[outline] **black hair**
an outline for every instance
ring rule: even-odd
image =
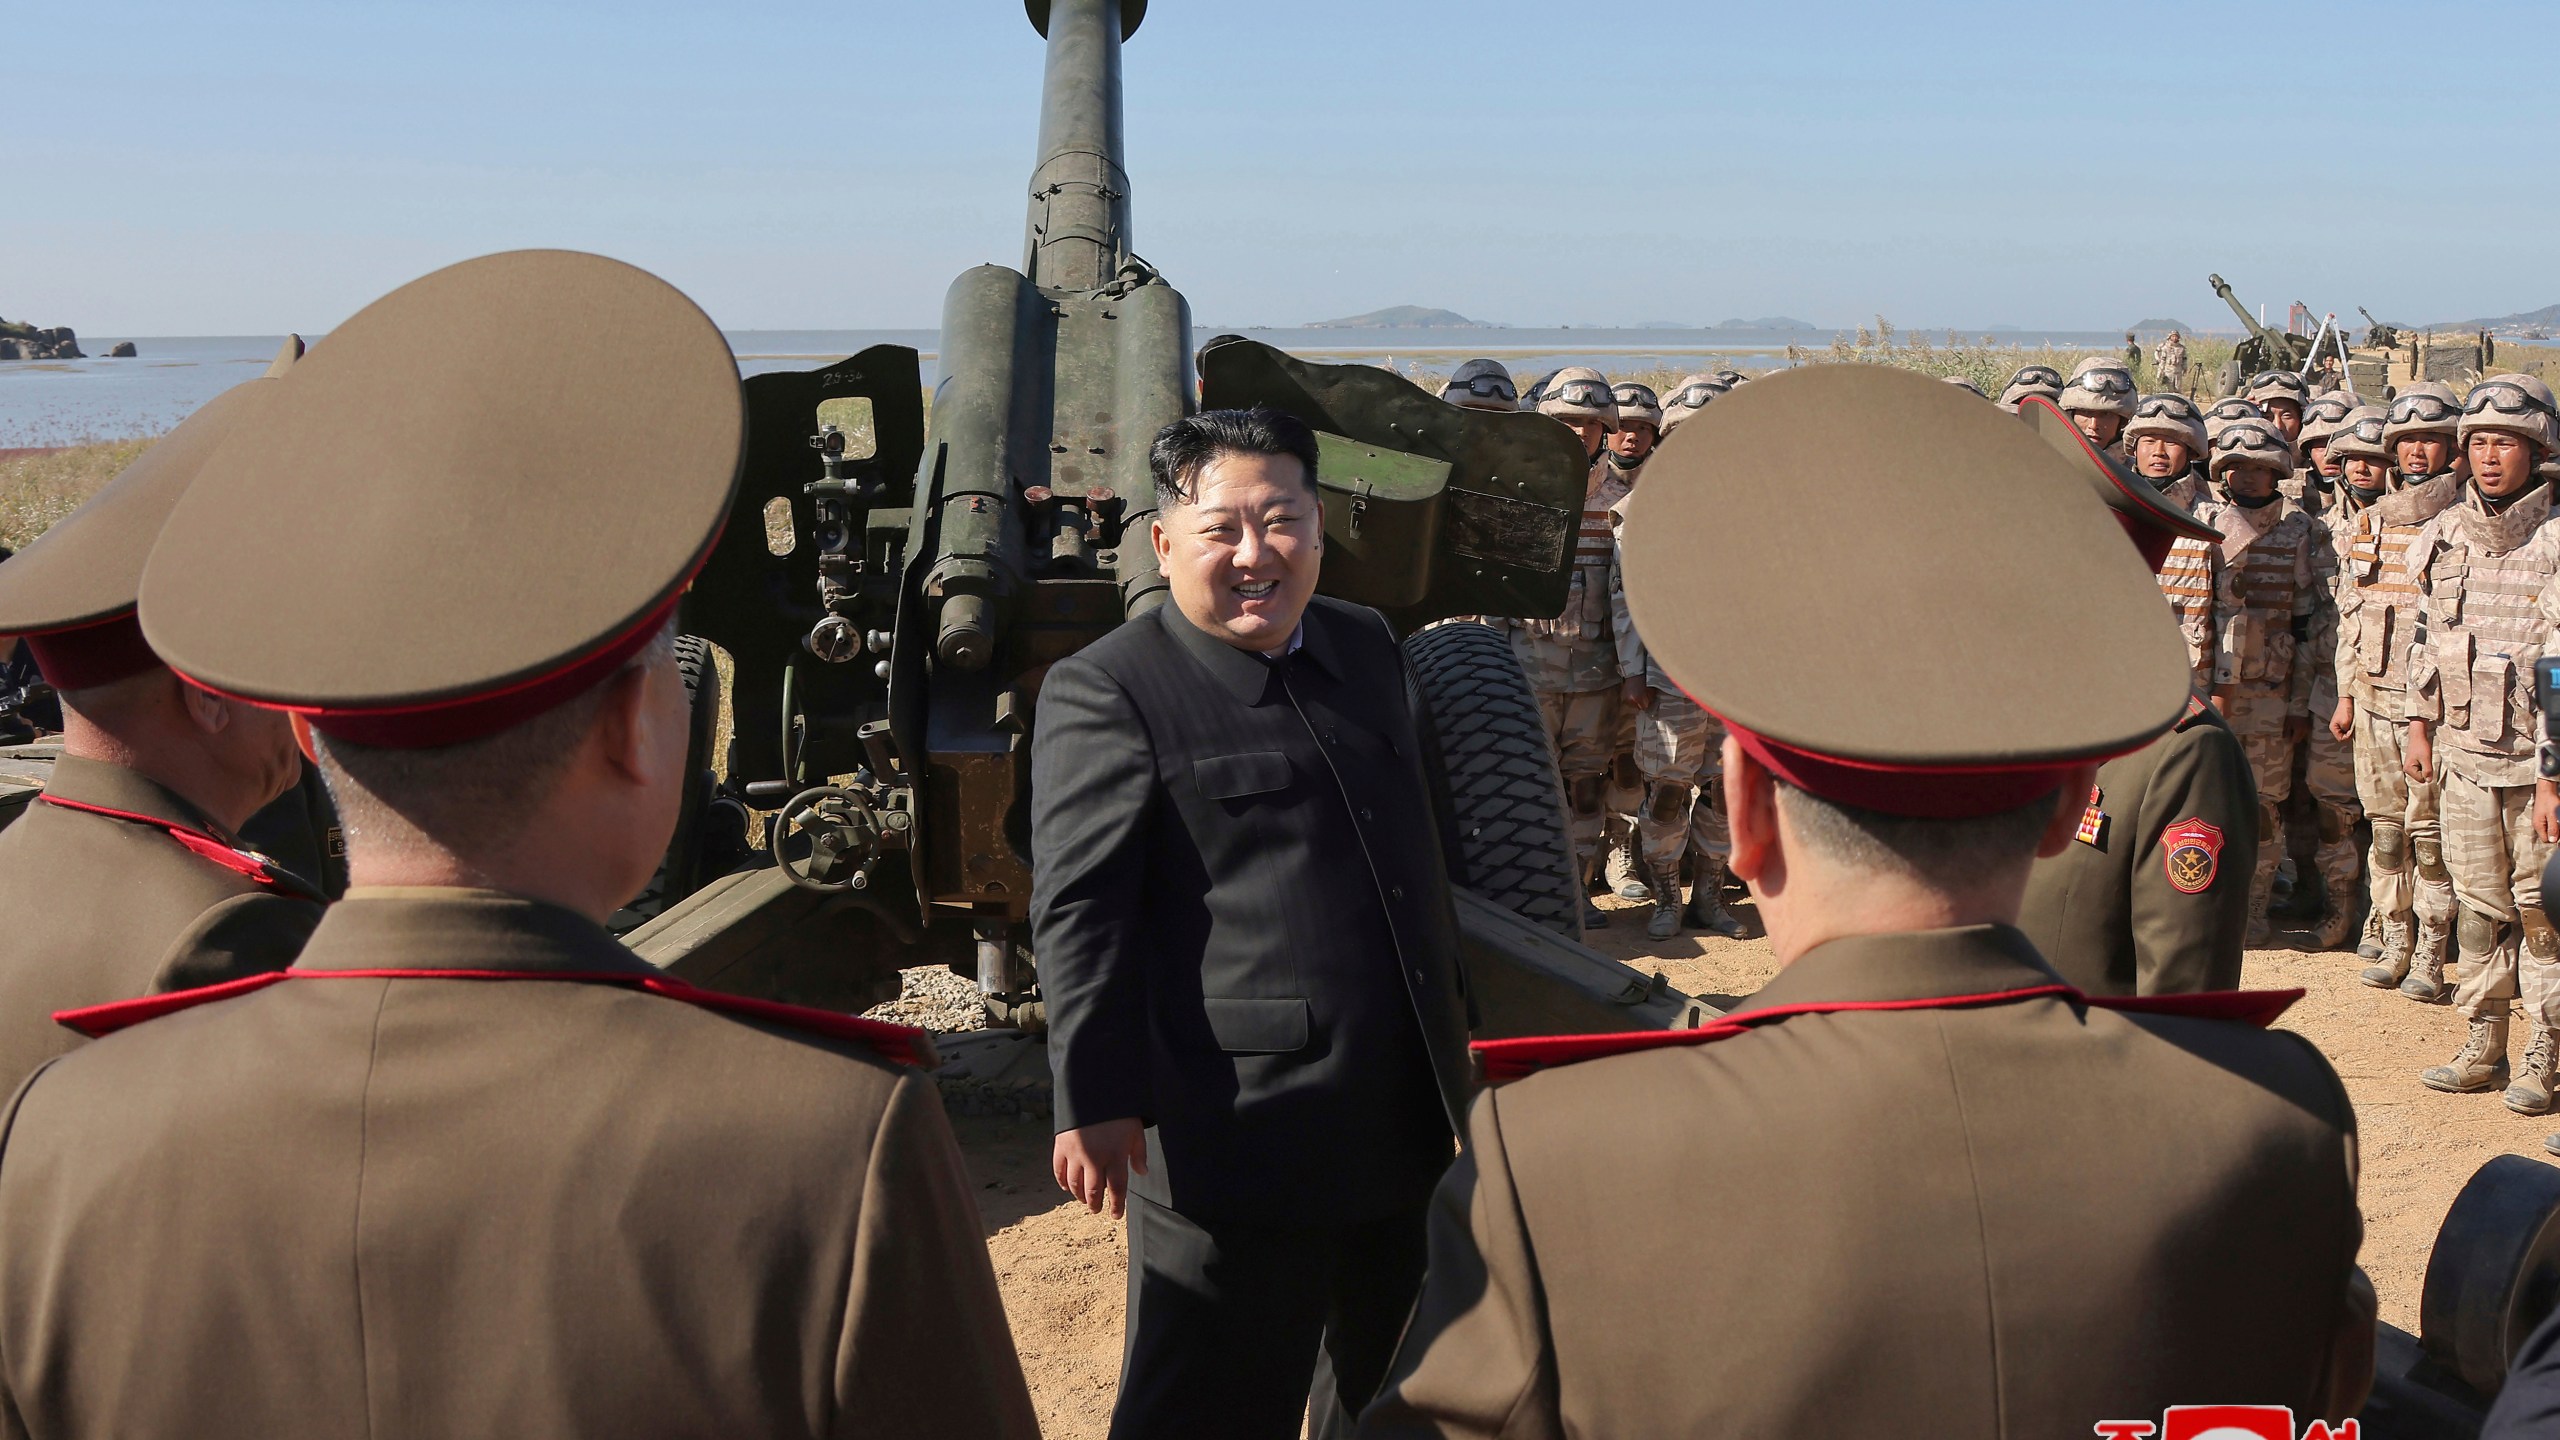
[[[1247,409],[1206,410],[1171,423],[1158,432],[1149,449],[1148,460],[1159,510],[1167,510],[1196,500],[1198,477],[1207,464],[1222,455],[1239,454],[1294,457],[1301,462],[1304,480],[1312,496],[1317,491],[1318,449],[1314,432],[1301,420],[1271,407],[1258,405]]]

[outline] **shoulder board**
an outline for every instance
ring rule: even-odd
[[[2181,732],[2199,723],[2206,722],[2211,712],[2211,706],[2204,700],[2190,693],[2186,708],[2171,728]]]
[[[59,798],[48,793],[37,797],[49,805],[160,830],[181,847],[271,892],[316,902],[324,899],[316,887],[264,856],[227,843],[213,835],[162,818]]]
[[[614,972],[387,969],[323,970],[290,969],[254,975],[207,987],[54,1012],[54,1022],[93,1039],[183,1010],[250,993],[287,980],[373,979],[487,981],[544,981],[611,985],[638,990],[708,1010],[862,1044],[893,1063],[929,1069],[940,1062],[928,1033],[920,1029],[835,1012],[713,992],[671,977]]]
[[[1746,1012],[1685,1030],[1642,1031],[1488,1040],[1471,1044],[1485,1083],[1496,1086],[1538,1071],[1615,1055],[1665,1048],[1706,1045],[1744,1034],[1763,1025],[1798,1015],[1887,1011],[1968,1009],[2041,998],[2063,998],[2084,1006],[2127,1013],[2165,1015],[2236,1022],[2266,1029],[2304,994],[2304,990],[2234,991],[2142,997],[2092,997],[2060,982],[1986,994],[1885,1001],[1812,1003]]]

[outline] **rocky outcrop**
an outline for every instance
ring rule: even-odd
[[[109,358],[136,358],[139,352],[133,341],[117,342],[107,353]]]
[[[78,345],[74,331],[68,327],[38,327],[22,322],[9,322],[0,318],[0,359],[47,360],[65,360],[86,358]]]

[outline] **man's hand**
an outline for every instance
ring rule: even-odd
[[[1652,704],[1652,692],[1646,681],[1640,677],[1625,679],[1622,683],[1622,700],[1628,706],[1639,711],[1649,711]]]
[[[2342,697],[2329,723],[2329,731],[2335,739],[2341,742],[2352,741],[2354,730],[2354,703],[2352,697]]]
[[[2535,832],[2538,839],[2547,844],[2560,843],[2560,786],[2551,781],[2537,779],[2532,813]]]
[[[2411,720],[2407,726],[2404,759],[2404,773],[2411,779],[2421,783],[2433,780],[2432,748],[2427,721]]]
[[[1100,1213],[1107,1195],[1113,1218],[1124,1216],[1129,1173],[1147,1174],[1146,1151],[1142,1121],[1132,1117],[1096,1123],[1059,1133],[1053,1145],[1053,1173],[1058,1184],[1092,1212]]]

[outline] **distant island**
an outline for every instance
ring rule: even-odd
[[[2145,336],[2163,336],[2174,331],[2186,336],[2198,333],[2195,327],[2183,321],[2175,319],[2147,318],[2127,328],[2134,334]]]
[[[2560,303],[2536,310],[2499,317],[2440,323],[2430,328],[2438,330],[2488,330],[2497,331],[2547,328],[2560,325]]]
[[[38,327],[25,322],[12,322],[0,318],[0,360],[65,360],[86,358],[78,345],[74,331],[68,327]]]
[[[1301,328],[1320,329],[1455,328],[1506,328],[1499,325],[1473,320],[1450,310],[1400,304],[1351,317],[1312,322]]]
[[[1811,323],[1790,317],[1778,316],[1755,319],[1726,319],[1708,328],[1727,331],[1787,332],[1813,332],[1821,328]]]

